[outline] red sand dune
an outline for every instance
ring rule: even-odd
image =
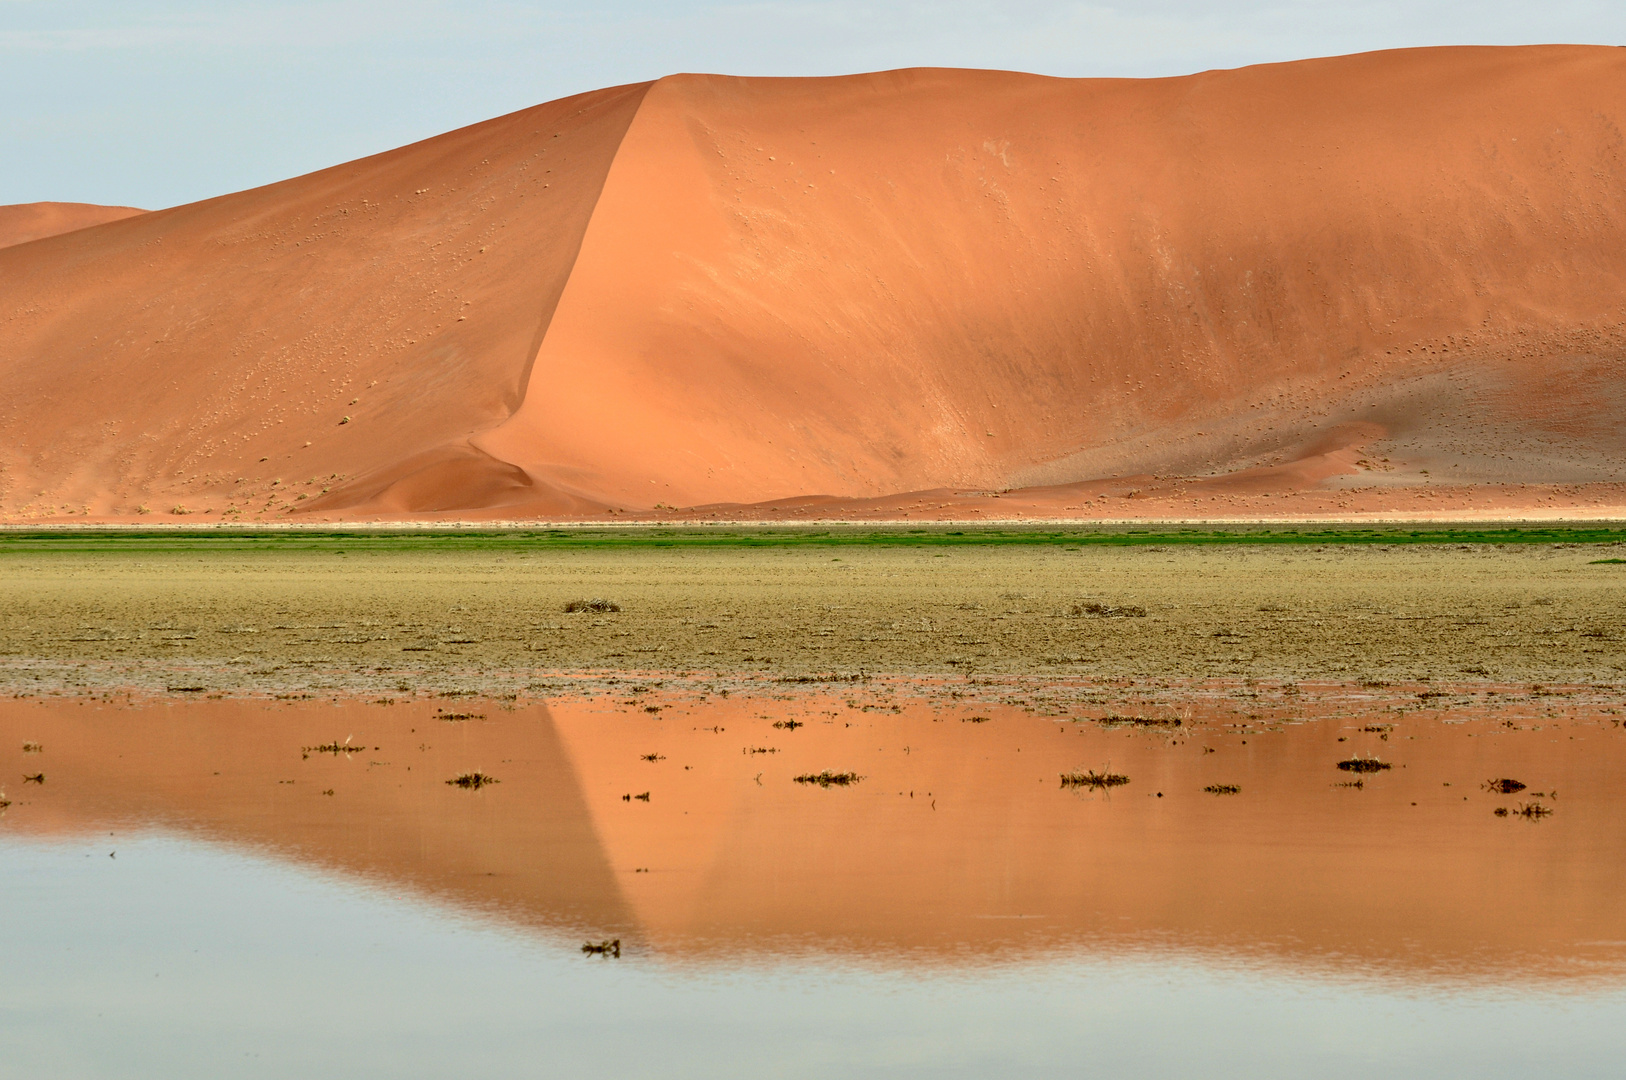
[[[137,208],[74,203],[39,202],[35,203],[0,206],[0,248],[16,245],[138,215],[145,212]]]
[[[999,72],[915,70],[828,79],[753,79],[684,75],[555,102],[307,177],[0,251],[0,514],[7,518],[121,519],[176,509],[244,518],[589,517],[617,510],[714,515],[1090,516],[1626,512],[1626,51],[1609,47],[1412,49],[1153,80],[1066,80]],[[994,505],[981,492],[1040,487]]]

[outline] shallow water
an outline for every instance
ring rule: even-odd
[[[1,819],[0,1076],[438,1076],[469,1069],[496,1076],[1027,1075],[1113,1070],[1133,1075],[1344,1076],[1386,1067],[1416,1076],[1468,1076],[1502,1068],[1565,1076],[1615,1075],[1626,1044],[1625,735],[1613,715],[1575,705],[1268,719],[1199,708],[1176,726],[1110,725],[868,691],[752,697],[636,694],[511,707],[491,702],[16,701],[0,704],[0,765],[9,806]],[[1110,768],[1131,782],[1105,791],[1063,787],[1062,772]],[[1335,763],[1355,755],[1389,763],[1354,789]],[[796,784],[795,775],[829,769],[863,776],[847,788]],[[620,959],[582,955],[583,941],[621,938]],[[476,769],[500,781],[474,791],[444,781]],[[1529,786],[1506,796],[1483,785],[1505,775]],[[1534,818],[1492,813],[1533,804],[1552,811]]]

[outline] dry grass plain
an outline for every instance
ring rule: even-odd
[[[173,551],[7,550],[0,561],[0,691],[15,694],[140,688],[221,692],[411,692],[456,689],[486,694],[550,688],[548,681],[620,673],[763,679],[865,674],[1079,680],[1413,682],[1626,684],[1626,571],[1619,544],[1252,545],[829,547],[410,550],[336,542],[296,551],[197,548]],[[620,611],[565,613],[570,600],[612,600]]]

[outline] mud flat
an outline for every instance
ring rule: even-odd
[[[1124,680],[1196,686],[1215,681],[1340,685],[1436,682],[1467,685],[1563,684],[1610,688],[1626,682],[1626,635],[1618,618],[1626,595],[1626,549],[1610,530],[1543,533],[1544,542],[1446,542],[1427,532],[1305,534],[1269,542],[1214,542],[1215,533],[938,531],[614,532],[424,536],[10,537],[0,544],[0,688],[9,694],[137,690],[197,693],[541,694],[608,677],[769,680],[921,675],[968,684],[991,680],[1088,686]]]

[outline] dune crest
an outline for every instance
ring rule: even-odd
[[[117,518],[170,510],[257,518],[578,517],[662,507],[736,507],[802,498],[836,515],[899,493],[1046,489],[1035,513],[1079,517],[1087,493],[1113,478],[1181,479],[1176,490],[1352,493],[1494,487],[1516,506],[1518,484],[1571,485],[1576,505],[1618,498],[1626,440],[1626,96],[1626,54],[1616,48],[1546,47],[1405,50],[1151,80],[1067,80],[1000,72],[923,69],[818,80],[684,75],[555,102],[326,172],[0,253],[0,511],[7,517]]]
[[[75,203],[38,202],[0,206],[0,248],[21,244],[138,215],[147,212],[138,208]]]

